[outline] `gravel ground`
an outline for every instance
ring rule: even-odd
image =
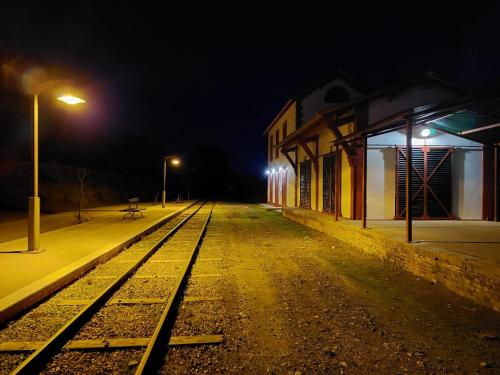
[[[178,319],[173,330],[174,335],[224,334],[224,344],[169,348],[161,373],[176,374],[217,373],[252,374],[272,373],[279,374],[500,374],[500,332],[500,314],[483,308],[440,287],[396,268],[349,245],[284,219],[274,211],[268,211],[256,206],[218,204],[192,273],[223,273],[223,278],[201,277],[189,280],[185,296],[223,296],[223,301],[202,301],[181,303]],[[133,373],[140,359],[141,350],[122,350],[102,353],[92,352],[68,352],[58,355],[45,372],[62,374],[101,373]],[[89,323],[82,335],[102,335],[103,321],[111,321],[106,337],[141,337],[148,330],[149,322],[156,321],[161,311],[160,305],[129,306],[109,305]],[[178,246],[187,247],[189,241],[179,235],[162,248],[156,259],[174,259],[183,255]],[[134,285],[132,280],[124,289],[133,292],[156,291],[166,279],[157,279]],[[9,368],[20,356],[0,355],[1,370]],[[84,294],[90,286],[81,281],[78,287]],[[202,261],[206,258],[222,258],[222,261]],[[9,331],[5,330],[0,333],[10,337]],[[128,293],[127,298],[137,297]]]
[[[194,326],[216,321],[225,338],[223,345],[170,348],[161,373],[175,374],[218,373],[253,374],[271,373],[282,374],[484,374],[500,373],[500,340],[484,338],[500,337],[500,314],[483,308],[450,292],[446,289],[399,270],[377,258],[346,244],[282,218],[278,213],[253,206],[217,204],[199,258],[222,254],[221,268],[225,279],[214,286],[195,279],[190,281],[187,295],[207,295],[216,292],[224,298],[223,309],[214,304],[201,310],[186,303],[180,311],[180,319],[176,326],[176,332],[196,332]],[[194,267],[201,270],[201,262]]]
[[[95,277],[118,275],[130,267],[132,263],[118,262],[121,260],[138,259],[145,253],[145,249],[156,241],[194,210],[190,209],[188,213],[182,214],[165,225],[159,230],[144,237],[142,241],[131,246],[106,263],[99,266],[32,310],[3,326],[0,331],[0,341],[41,341],[47,339],[78,312],[83,306],[61,306],[57,302],[67,299],[93,299],[113,281],[109,279],[100,279]],[[162,310],[162,305],[110,305],[103,308],[85,327],[78,337],[97,338],[104,331],[103,326],[107,326],[105,337],[142,337],[151,335]],[[56,360],[50,367],[50,373],[119,373],[133,372],[134,364],[129,367],[129,362],[142,351],[124,351],[106,353],[104,357],[99,353],[67,352],[57,358],[79,358],[82,362],[77,366]],[[139,279],[131,280],[125,284],[122,290],[113,297],[128,298],[155,297],[166,298],[174,280],[167,278],[160,278],[151,280]],[[16,354],[0,353],[0,374],[9,373],[29,354]],[[113,361],[121,359],[125,361],[118,367],[114,367],[107,363],[105,357]],[[173,272],[176,268],[168,269],[163,263],[162,272]],[[95,363],[97,357],[103,359]],[[177,237],[181,237],[181,231]]]
[[[133,263],[126,262],[118,262],[115,257],[114,259],[104,264],[100,265],[83,277],[86,278],[90,278],[98,276],[119,276],[129,269]],[[128,253],[132,255],[127,259],[134,260],[140,258],[140,256],[129,251]]]
[[[44,303],[26,314],[21,318],[8,324],[0,333],[0,342],[9,341],[38,341],[45,340],[51,337],[57,330],[63,326],[65,322],[75,315],[81,308],[80,306],[61,306],[55,304]]]
[[[183,270],[185,262],[164,262],[166,263],[161,262],[157,263],[149,261],[139,268],[136,274],[137,276],[144,275],[176,275],[180,274]]]
[[[191,274],[195,276],[199,274],[221,274],[223,269],[221,262],[213,261],[200,261],[195,263],[192,269]]]
[[[84,276],[55,295],[55,300],[72,299],[89,299],[94,298],[113,282],[113,279],[100,279],[89,277]]]
[[[188,250],[181,250],[169,249],[165,251],[160,251],[154,255],[151,259],[154,260],[181,260],[186,259],[190,256],[191,252],[192,249]]]
[[[160,317],[164,306],[159,304],[143,305],[124,305],[114,304],[103,307],[75,336],[76,339],[124,338],[139,338],[151,336]]]
[[[171,277],[167,278],[159,277],[160,278],[148,279],[139,279],[134,278],[130,279],[114,294],[113,298],[165,298],[169,296],[176,279]]]
[[[195,302],[189,302],[181,305],[177,319],[174,326],[172,335],[177,336],[210,335],[223,334],[223,329],[221,322],[223,318],[227,313],[224,306],[224,302],[220,301],[199,301]]]
[[[28,353],[13,354],[7,353],[0,353],[0,373],[3,374],[8,374],[11,372],[25,360],[29,355]]]
[[[42,373],[45,374],[86,374],[90,375],[99,374],[133,374],[142,357],[144,350],[136,350],[118,350],[106,352],[101,351],[97,352],[87,351],[66,351],[55,356]]]
[[[218,278],[212,278],[205,277],[203,278],[193,278],[189,279],[187,287],[185,291],[185,296],[208,297],[220,297],[222,294],[222,284]]]

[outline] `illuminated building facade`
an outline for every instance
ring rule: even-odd
[[[268,142],[268,202],[276,206],[305,208],[349,219],[404,219],[408,208],[412,219],[459,219],[498,220],[498,146],[500,139],[500,100],[494,96],[479,96],[438,78],[431,74],[377,91],[369,91],[342,71],[336,73],[306,90],[289,101],[264,132]],[[407,178],[407,166],[410,170],[411,178]],[[406,183],[412,188],[406,193]]]

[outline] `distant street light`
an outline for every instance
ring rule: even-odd
[[[57,100],[61,101],[67,104],[72,105],[79,104],[87,102],[86,101],[80,98],[70,95],[65,95],[57,98]]]
[[[165,208],[166,194],[166,173],[167,161],[170,160],[172,165],[176,166],[180,165],[181,162],[179,158],[175,155],[170,155],[165,157],[164,156],[163,171],[163,181],[162,202],[162,208]]]
[[[33,91],[34,102],[33,123],[33,191],[33,196],[29,198],[28,236],[28,251],[36,252],[40,250],[40,201],[38,187],[38,106],[38,96],[43,92],[66,83],[69,81],[54,80],[56,81],[50,81],[37,85]],[[70,95],[64,95],[57,99],[68,104],[75,104],[84,103],[84,100]]]

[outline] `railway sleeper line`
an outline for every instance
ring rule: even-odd
[[[146,349],[136,370],[136,374],[149,373],[159,366],[160,361],[166,358],[168,346],[219,344],[225,339],[220,335],[170,336],[177,312],[177,308],[193,264],[206,232],[213,208],[212,206],[203,222],[199,221],[197,215],[205,205],[201,204],[158,240],[148,241],[148,237],[137,247],[140,257],[135,259],[115,259],[114,264],[133,264],[119,275],[92,275],[92,270],[86,275],[91,280],[111,280],[111,284],[93,298],[62,299],[53,302],[62,306],[83,306],[78,313],[46,341],[12,341],[0,343],[0,352],[16,353],[23,352],[34,352],[14,370],[12,374],[32,373],[42,369],[59,352],[93,350],[106,350],[140,348]],[[74,338],[101,309],[113,305],[165,305],[153,334],[147,337],[82,339]],[[174,288],[166,298],[119,298],[114,296],[126,282],[133,280],[153,280],[166,278],[175,279]],[[166,241],[180,233],[186,233],[190,238],[196,232],[198,235],[188,257],[170,260],[164,259],[152,259],[155,255],[159,254]],[[152,274],[140,275],[141,266],[156,263],[162,264],[180,263],[181,267],[180,272],[171,274],[157,275]],[[212,301],[223,301],[221,296],[184,296],[183,302]],[[205,278],[220,277],[220,274],[198,274],[193,278]],[[222,258],[205,258],[197,261],[220,261]],[[191,226],[201,226],[201,230],[191,230]],[[143,249],[146,242],[148,250]],[[184,243],[189,245],[189,240]]]

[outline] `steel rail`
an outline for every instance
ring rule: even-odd
[[[177,308],[182,292],[200,248],[212,215],[214,203],[211,208],[209,213],[190,256],[187,260],[183,271],[176,281],[175,287],[166,304],[161,317],[149,342],[147,348],[134,375],[150,374],[155,372],[161,359],[166,358],[166,354],[161,350],[168,344],[177,312]]]
[[[161,238],[134,264],[129,269],[125,271],[110,285],[69,321],[45,342],[44,345],[33,353],[15,369],[11,374],[31,374],[35,373],[49,361],[55,352],[60,351],[63,347],[74,335],[107,301],[135,272],[146,261],[174,234],[200,210],[205,205],[204,201],[194,212],[190,214]]]

